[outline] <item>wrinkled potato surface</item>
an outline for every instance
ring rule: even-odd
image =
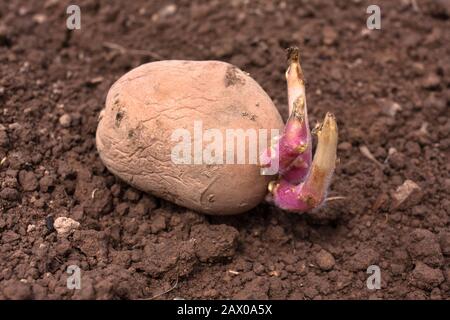
[[[112,173],[136,188],[188,208],[208,214],[224,215],[241,213],[250,210],[264,199],[271,176],[261,175],[258,164],[177,164],[172,161],[171,154],[173,149],[180,141],[173,141],[172,133],[177,129],[186,129],[191,132],[192,142],[192,149],[194,149],[194,121],[201,121],[203,130],[217,128],[226,136],[225,129],[267,129],[270,139],[270,129],[282,130],[283,122],[274,104],[262,88],[248,75],[230,64],[217,61],[173,61],[154,62],[142,65],[125,74],[112,86],[107,96],[106,105],[100,117],[96,137],[97,149],[104,164]],[[204,148],[211,141],[203,141]],[[248,141],[245,148],[248,155]]]

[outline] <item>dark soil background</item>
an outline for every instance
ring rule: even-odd
[[[450,112],[450,0],[380,1],[383,29],[371,31],[366,28],[366,7],[375,1],[248,1],[119,1],[81,0],[76,2],[81,8],[81,30],[70,31],[65,28],[67,1],[22,1],[0,1],[0,299],[138,299],[209,298],[308,299],[448,299],[450,295],[450,176]],[[287,114],[285,79],[285,48],[293,44],[301,47],[312,125],[328,111],[335,113],[340,128],[339,163],[329,196],[343,196],[316,212],[300,215],[283,212],[263,203],[250,213],[232,217],[207,217],[139,192],[116,179],[103,167],[95,147],[97,119],[110,85],[124,73],[143,63],[163,59],[217,59],[230,62],[250,73],[274,100],[284,118]],[[80,222],[80,228],[67,238],[56,233],[52,225],[55,218],[64,216]],[[81,267],[82,290],[68,290],[66,284],[68,265]],[[380,291],[366,288],[368,265],[379,265],[382,279]],[[399,205],[399,187],[409,179],[419,186]]]

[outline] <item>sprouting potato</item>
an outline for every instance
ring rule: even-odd
[[[268,189],[267,200],[283,210],[301,213],[320,207],[327,201],[327,193],[335,168],[338,133],[337,123],[333,114],[327,112],[323,122],[315,128],[318,144],[313,159],[311,133],[309,125],[304,80],[298,48],[289,48],[288,53],[288,68],[286,72],[289,111],[290,115],[285,127],[276,108],[266,93],[251,77],[232,65],[217,61],[164,61],[145,64],[127,73],[114,84],[108,93],[105,110],[101,113],[96,139],[100,157],[111,172],[137,188],[202,213],[222,215],[240,213],[250,210],[262,201]]]
[[[271,137],[283,128],[283,121],[272,101],[262,88],[248,75],[233,65],[217,61],[174,61],[151,62],[138,67],[125,74],[112,86],[107,96],[105,109],[101,113],[96,138],[97,148],[103,162],[112,173],[136,188],[188,208],[208,214],[222,215],[242,213],[251,209],[262,202],[267,192],[268,183],[273,177],[261,174],[261,168],[253,156],[261,154],[270,142]],[[241,139],[244,132],[244,142],[229,133],[234,131]],[[239,145],[245,149],[244,156],[239,149]]]

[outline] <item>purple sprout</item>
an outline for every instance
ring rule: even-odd
[[[282,209],[295,212],[303,212],[311,210],[320,206],[325,202],[328,190],[335,167],[338,132],[336,121],[334,115],[330,113],[326,114],[323,123],[319,125],[315,131],[318,137],[318,142],[314,157],[312,160],[312,142],[308,119],[303,73],[300,64],[299,48],[288,48],[288,55],[289,65],[286,73],[289,110],[290,116],[284,128],[283,133],[278,142],[278,148],[272,147],[264,152],[261,159],[270,159],[266,162],[270,167],[270,161],[279,161],[278,179],[270,182],[269,187],[269,198],[274,204]]]

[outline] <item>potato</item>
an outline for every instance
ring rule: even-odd
[[[216,61],[183,61],[173,60],[149,63],[140,66],[123,75],[111,88],[107,96],[106,105],[100,117],[96,137],[97,148],[102,161],[111,172],[136,188],[188,208],[207,214],[224,215],[241,213],[252,209],[264,199],[270,177],[261,174],[259,165],[254,163],[230,164],[194,162],[200,145],[200,157],[210,141],[205,141],[204,136],[195,132],[194,127],[200,123],[203,134],[209,129],[216,129],[226,138],[227,129],[251,129],[258,133],[267,128],[269,140],[272,129],[282,131],[283,121],[272,101],[262,88],[248,75],[234,66],[227,63]],[[172,152],[180,146],[181,140],[174,139],[174,131],[190,132],[193,150],[190,164],[180,164],[173,161]],[[247,140],[245,151],[248,159],[250,144]],[[258,141],[258,153],[263,148]],[[236,151],[238,144],[237,139],[234,150]],[[227,141],[222,143],[225,150]]]

